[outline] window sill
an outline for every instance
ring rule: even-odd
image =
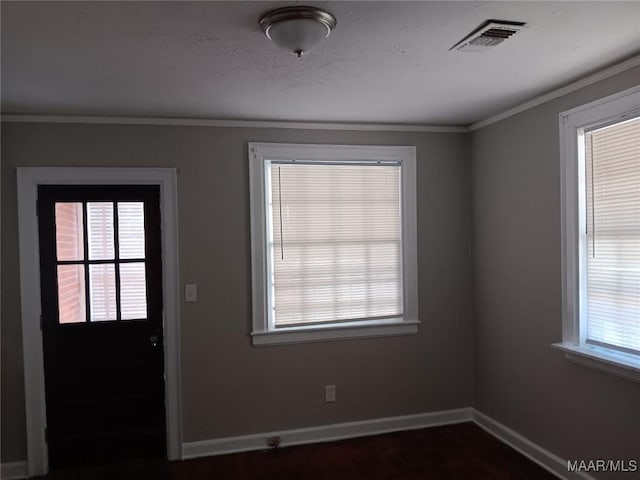
[[[601,347],[589,345],[579,346],[567,343],[558,343],[551,346],[563,351],[567,359],[582,365],[610,373],[636,382],[640,382],[640,358],[633,355],[623,353]]]
[[[340,340],[373,337],[392,336],[416,334],[418,330],[419,321],[386,321],[384,322],[374,322],[363,324],[353,324],[355,323],[315,326],[292,327],[275,331],[256,331],[251,333],[253,346],[263,346],[281,344],[288,344],[334,340]]]

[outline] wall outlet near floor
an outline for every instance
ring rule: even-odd
[[[336,386],[334,385],[325,385],[325,402],[335,402],[336,400]]]
[[[281,437],[279,436],[275,436],[271,437],[267,437],[267,446],[270,448],[278,448],[280,445],[281,441]]]

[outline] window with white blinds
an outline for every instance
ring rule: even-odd
[[[262,345],[416,333],[418,328],[417,275],[416,170],[415,147],[401,146],[317,145],[249,143],[251,211],[253,329],[252,336],[254,345]]]
[[[554,344],[570,360],[635,381],[640,381],[640,85],[560,113],[560,147],[562,270],[562,342]]]
[[[269,183],[271,194],[270,235],[273,299],[272,303],[273,319],[276,328],[304,324],[397,318],[403,315],[402,244],[401,231],[401,188],[400,165],[395,163],[329,164],[311,164],[271,162]]]
[[[586,130],[584,136],[586,218],[585,245],[586,280],[585,291],[586,342],[640,354],[640,117],[591,130]]]

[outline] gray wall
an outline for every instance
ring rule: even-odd
[[[640,449],[640,384],[571,363],[549,345],[561,341],[561,272],[559,112],[640,84],[640,69],[636,68],[516,115],[472,133],[473,226],[475,314],[475,407],[559,456],[569,459],[637,459]]]
[[[18,273],[18,253],[15,166],[178,166],[181,283],[199,283],[200,302],[182,305],[182,361],[184,440],[188,441],[470,406],[477,408],[563,458],[636,458],[640,447],[640,384],[571,363],[549,345],[561,339],[560,203],[558,112],[639,84],[640,70],[636,68],[468,134],[452,134],[177,127],[37,124],[2,124],[2,462],[26,459]],[[415,336],[253,348],[250,342],[250,285],[247,141],[416,145],[418,154],[418,230],[421,331]],[[323,384],[337,384],[338,402],[323,403]],[[470,262],[471,204],[473,208],[474,263]],[[471,304],[471,277],[475,282],[475,324]]]
[[[18,271],[18,243],[16,201],[16,166],[178,166],[180,266],[180,282],[199,284],[199,303],[182,304],[182,365],[184,440],[189,441],[471,406],[472,402],[473,343],[470,244],[470,154],[467,134],[452,134],[139,126],[35,124],[4,123],[2,131],[2,462],[26,459]],[[416,336],[397,337],[253,348],[250,341],[250,257],[247,141],[318,143],[417,145],[419,277],[419,301],[421,328]],[[337,384],[337,403],[327,404],[323,402],[323,385]]]

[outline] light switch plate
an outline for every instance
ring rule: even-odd
[[[197,285],[195,284],[186,284],[185,287],[185,302],[197,302]]]
[[[325,385],[325,402],[335,402],[336,400],[336,385]]]

